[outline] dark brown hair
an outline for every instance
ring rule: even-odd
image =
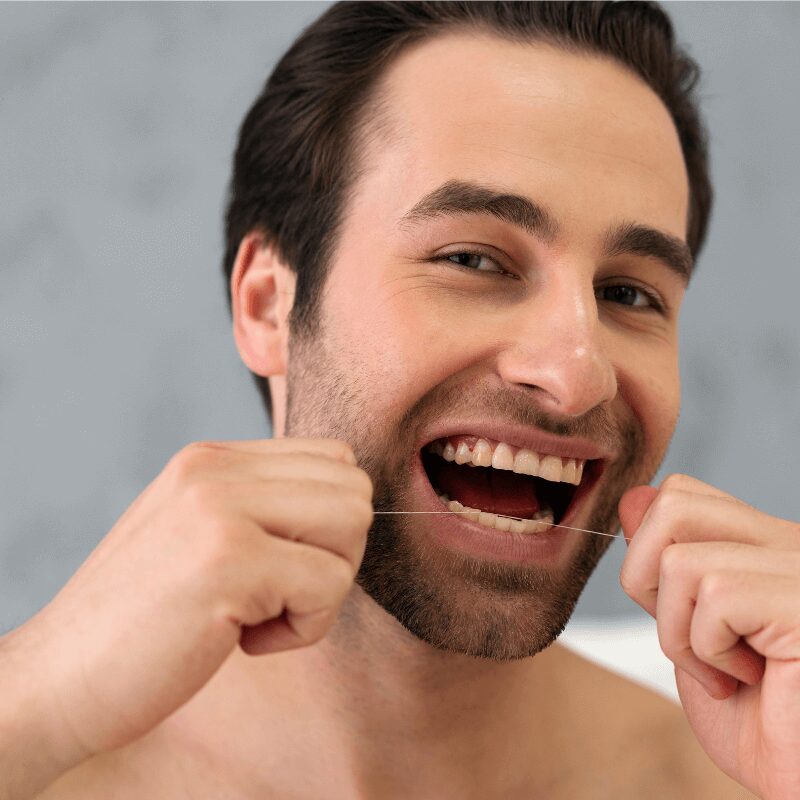
[[[359,146],[377,113],[375,91],[379,77],[403,48],[455,28],[489,32],[516,42],[547,42],[575,52],[597,53],[612,57],[641,77],[663,101],[676,124],[691,188],[686,240],[695,258],[703,245],[712,201],[705,133],[693,94],[700,72],[695,62],[675,44],[672,23],[658,4],[649,2],[343,2],[335,4],[304,30],[277,65],[241,124],[227,203],[223,268],[230,311],[232,269],[240,241],[250,232],[258,229],[297,276],[295,298],[290,320],[292,333],[314,333],[318,302],[348,197],[360,174]],[[272,414],[268,380],[253,374],[268,414]]]

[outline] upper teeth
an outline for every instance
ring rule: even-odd
[[[581,459],[563,458],[553,455],[537,453],[526,448],[518,448],[502,442],[495,443],[479,438],[471,448],[462,438],[456,446],[451,440],[437,440],[428,445],[428,450],[458,464],[469,464],[475,466],[490,467],[543,478],[550,481],[570,483],[576,485],[580,484],[586,460]]]

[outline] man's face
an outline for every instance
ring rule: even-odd
[[[677,316],[686,281],[677,270],[686,229],[688,184],[678,138],[666,108],[649,88],[617,63],[539,45],[513,44],[494,37],[459,32],[406,50],[385,75],[391,136],[372,142],[347,212],[321,305],[321,335],[312,340],[291,337],[286,435],[345,438],[374,481],[376,510],[445,512],[451,499],[485,514],[428,514],[376,516],[358,579],[363,590],[418,637],[440,649],[499,659],[530,656],[550,644],[565,625],[587,579],[611,539],[557,527],[545,533],[519,532],[520,525],[491,516],[552,519],[575,528],[615,531],[617,501],[628,487],[651,480],[664,454],[678,415]],[[468,184],[458,197],[434,196],[447,207],[432,215],[419,210],[421,198],[447,184]],[[482,211],[492,192],[528,198],[535,207],[504,197]]]

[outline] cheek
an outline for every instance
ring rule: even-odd
[[[475,318],[458,310],[464,306],[448,291],[432,287],[426,278],[410,276],[408,280],[350,288],[352,293],[343,291],[343,286],[331,287],[326,299],[327,313],[333,316],[327,329],[336,337],[336,357],[345,359],[343,367],[349,374],[358,373],[374,401],[390,416],[401,414],[431,390],[478,362],[486,347],[481,341],[480,328],[486,329]]]
[[[619,360],[617,369],[620,399],[627,405],[644,431],[647,451],[650,455],[661,457],[666,449],[676,426],[680,405],[680,383],[677,347],[671,343],[660,341],[653,345],[627,348],[624,359]]]

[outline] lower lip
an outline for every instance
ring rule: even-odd
[[[527,562],[554,563],[558,561],[568,541],[574,537],[573,531],[560,527],[553,527],[548,532],[533,534],[522,534],[502,531],[482,525],[458,514],[441,514],[430,528],[432,538],[447,548],[457,550],[472,556],[504,562]],[[417,456],[412,483],[417,485],[420,497],[424,497],[422,511],[445,511],[444,507],[432,487],[419,457]],[[574,505],[561,523],[567,524],[574,518],[578,509]]]

